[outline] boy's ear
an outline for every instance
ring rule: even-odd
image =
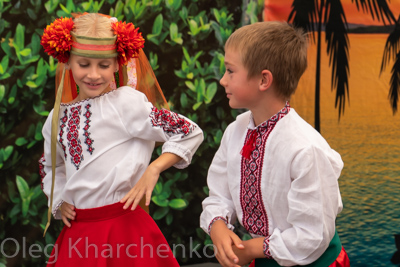
[[[262,78],[260,84],[260,91],[265,91],[269,88],[271,87],[273,81],[273,77],[272,73],[268,70],[264,70],[260,73],[262,74]]]

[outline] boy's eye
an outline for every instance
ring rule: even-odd
[[[229,74],[233,73],[233,71],[229,69],[226,69],[226,70]]]

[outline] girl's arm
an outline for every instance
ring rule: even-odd
[[[40,172],[42,180],[42,189],[48,199],[48,204],[50,207],[50,203],[52,180],[52,173],[51,150],[51,123],[53,111],[51,111],[43,127],[42,133],[44,138],[44,152],[42,157],[39,162],[40,166]],[[62,219],[61,214],[60,208],[63,203],[61,196],[62,191],[66,183],[66,172],[64,162],[63,160],[64,154],[62,147],[57,144],[56,164],[55,175],[55,180],[53,196],[53,202],[52,213],[55,219]]]

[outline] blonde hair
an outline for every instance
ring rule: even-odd
[[[225,45],[225,49],[232,49],[240,54],[244,66],[248,71],[248,78],[252,78],[261,74],[262,70],[270,70],[273,76],[273,82],[276,88],[278,94],[287,99],[294,93],[297,87],[299,79],[307,68],[307,37],[301,29],[295,29],[285,22],[271,22],[260,22],[244,26],[235,31],[228,39]]]
[[[73,32],[77,35],[83,36],[100,38],[109,37],[113,37],[114,34],[111,28],[111,22],[110,18],[100,14],[94,13],[90,13],[83,15],[79,15],[74,18],[74,27]]]

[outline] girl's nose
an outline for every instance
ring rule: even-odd
[[[92,67],[89,72],[88,74],[88,78],[95,79],[96,79],[100,78],[100,74],[97,68],[98,67]]]

